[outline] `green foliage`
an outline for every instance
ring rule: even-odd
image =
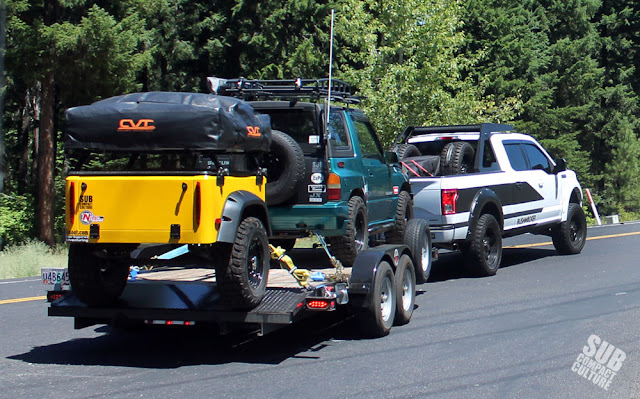
[[[355,84],[360,94],[368,98],[364,104],[384,141],[388,142],[407,125],[471,123],[479,121],[482,109],[485,113],[496,105],[489,100],[483,102],[480,98],[480,92],[473,81],[464,77],[473,64],[475,59],[463,56],[460,51],[465,39],[458,3],[445,0],[433,0],[429,1],[409,0],[401,2],[387,1],[362,1],[350,0],[344,2],[342,11],[338,15],[336,30],[340,38],[337,50],[345,64],[339,65],[340,77]]]
[[[61,240],[64,229],[64,166],[61,149],[64,109],[123,93],[148,90],[205,91],[205,76],[263,78],[328,77],[330,10],[335,9],[334,75],[351,83],[366,100],[362,104],[386,144],[407,125],[448,124],[486,122],[513,123],[518,130],[535,135],[553,156],[567,158],[570,167],[576,171],[584,187],[590,187],[603,213],[633,215],[640,211],[640,133],[639,106],[640,80],[640,3],[627,0],[526,0],[519,2],[504,0],[401,0],[346,0],[322,1],[300,0],[251,2],[244,0],[124,0],[113,2],[86,0],[7,0],[6,94],[3,121],[5,128],[5,195],[0,200],[0,235],[10,244],[38,235],[34,228],[37,173],[48,165],[38,165],[38,128],[43,111],[42,96],[45,76],[53,76],[55,88],[53,124],[56,131],[55,166],[55,228]]]
[[[14,245],[27,240],[34,235],[34,225],[33,220],[34,210],[32,198],[26,196],[10,195],[0,193],[0,248],[5,245]]]

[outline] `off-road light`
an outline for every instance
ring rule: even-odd
[[[456,214],[456,204],[458,197],[458,189],[445,189],[441,191],[441,196],[442,214],[445,215]]]

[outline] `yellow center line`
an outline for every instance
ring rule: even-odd
[[[30,297],[11,299],[4,300],[0,300],[0,305],[33,301],[46,300],[46,296],[36,296],[34,297]],[[628,233],[625,233],[592,237],[587,238],[588,241],[601,239],[621,237],[637,235],[640,235],[640,232],[632,232]],[[503,247],[507,249],[526,248],[537,247],[541,246],[552,245],[552,242],[544,242],[540,243],[528,244]]]
[[[631,232],[629,233],[623,233],[610,235],[606,235],[594,237],[588,237],[586,241],[594,240],[610,238],[622,237],[627,236],[640,235],[640,232]],[[511,246],[503,247],[506,248],[526,248],[542,246],[553,245],[553,242],[541,242],[543,243],[527,244]]]
[[[46,296],[38,296],[34,297],[18,298],[14,299],[0,300],[0,305],[5,304],[18,303],[31,301],[46,300]]]

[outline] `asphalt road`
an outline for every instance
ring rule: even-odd
[[[121,331],[102,326],[75,330],[69,318],[47,318],[47,305],[39,298],[45,290],[37,279],[0,281],[0,398],[178,397],[213,398],[387,398],[391,397],[476,398],[640,398],[640,223],[591,228],[587,245],[579,256],[558,256],[546,237],[524,236],[505,240],[503,265],[496,276],[488,278],[469,278],[457,267],[462,258],[457,254],[443,254],[435,265],[430,281],[418,287],[417,308],[409,325],[393,328],[389,336],[379,339],[359,339],[350,321],[344,322],[331,313],[256,339],[240,336],[220,338],[207,329],[181,328]],[[600,357],[616,358],[605,364],[617,371],[606,390],[571,369],[584,351],[599,348],[605,340],[620,351],[600,352]]]

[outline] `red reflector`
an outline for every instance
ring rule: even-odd
[[[214,224],[215,222],[215,226],[216,230],[219,230],[221,225],[221,220],[222,222],[221,218],[216,218]]]
[[[195,232],[198,228],[200,223],[201,215],[201,192],[200,183],[198,182],[195,189],[194,196],[194,230]]]
[[[345,167],[345,163],[341,161],[337,163],[337,165],[339,168],[343,168]]]
[[[298,308],[299,308],[303,306],[304,304],[305,303],[301,302],[295,307]]]
[[[314,309],[323,309],[328,307],[329,305],[328,301],[320,300],[312,300],[307,303],[307,305],[308,307]]]
[[[47,291],[47,302],[53,302],[63,297],[66,294],[53,291],[49,291],[48,293]]]
[[[441,192],[442,215],[446,215],[455,214],[456,212],[456,204],[458,197],[458,189],[446,189]]]
[[[75,183],[71,181],[69,188],[68,197],[68,201],[67,205],[68,209],[68,219],[69,227],[73,226],[75,217]]]

